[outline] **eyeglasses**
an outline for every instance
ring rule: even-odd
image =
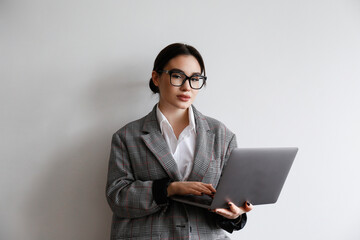
[[[198,90],[202,88],[206,81],[207,78],[208,77],[197,74],[195,74],[189,77],[184,73],[180,71],[176,70],[159,70],[158,73],[166,73],[170,75],[170,82],[172,86],[178,87],[182,86],[187,80],[189,80],[189,84],[192,89]]]

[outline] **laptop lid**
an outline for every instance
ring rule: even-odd
[[[295,157],[299,148],[234,148],[220,178],[216,193],[211,203],[202,204],[200,200],[194,200],[192,195],[189,200],[186,196],[174,196],[173,200],[201,207],[213,209],[216,208],[227,208],[227,202],[230,201],[241,207],[247,201],[255,205],[275,203],[279,196]],[[200,198],[205,198],[208,196],[203,196]]]

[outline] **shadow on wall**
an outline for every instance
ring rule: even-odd
[[[147,86],[147,81],[138,76],[128,66],[125,70],[101,79],[87,91],[89,99],[84,99],[85,104],[84,119],[91,119],[92,127],[70,139],[63,139],[58,148],[48,160],[48,167],[38,179],[38,184],[35,184],[27,201],[27,207],[24,213],[24,226],[27,226],[27,239],[40,240],[61,240],[59,239],[89,240],[110,239],[111,211],[107,204],[105,196],[105,188],[107,172],[108,160],[110,150],[111,134],[128,122],[138,116],[142,116],[151,110],[149,101],[150,91]]]

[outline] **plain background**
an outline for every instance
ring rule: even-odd
[[[195,106],[204,114],[220,119],[236,134],[239,147],[297,146],[300,150],[278,202],[274,205],[259,206],[250,214],[246,228],[231,235],[235,239],[333,239],[360,240],[360,194],[359,189],[360,109],[360,2],[353,0],[320,0],[178,1],[143,1],[129,0],[107,1],[76,0],[62,1],[34,0],[30,1],[2,0],[0,4],[0,113],[1,151],[0,174],[0,239],[55,240],[88,240],[109,239],[111,218],[111,212],[105,200],[105,187],[111,135],[126,123],[146,115],[157,101],[157,95],[152,95],[147,86],[155,57],[162,48],[173,42],[184,42],[194,46],[204,55],[209,85],[199,93]]]

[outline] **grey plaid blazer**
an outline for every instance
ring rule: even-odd
[[[156,116],[156,105],[147,116],[128,124],[116,132],[112,138],[106,193],[107,200],[113,212],[111,235],[111,240],[120,239],[229,239],[215,221],[214,214],[205,209],[200,208],[172,201],[162,205],[156,204],[152,192],[152,185],[154,180],[170,178],[174,181],[180,181],[179,171],[166,142],[160,131]],[[193,107],[197,133],[194,163],[193,169],[187,181],[199,181],[213,184],[216,188],[222,170],[232,149],[237,146],[235,135],[224,126],[221,122],[203,115]]]

